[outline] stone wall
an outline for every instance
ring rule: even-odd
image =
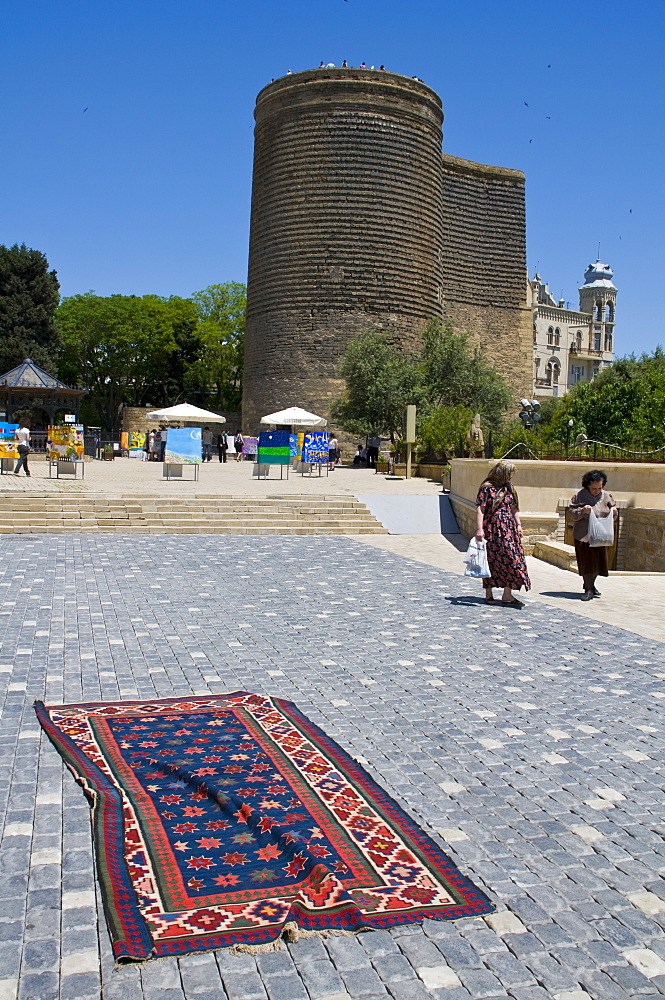
[[[626,511],[625,570],[636,572],[665,572],[665,510],[634,508]]]
[[[548,513],[556,511],[561,497],[567,500],[581,488],[581,479],[588,470],[601,469],[608,477],[607,488],[617,501],[624,500],[627,507],[662,508],[665,491],[665,463],[623,463],[580,461],[514,460],[517,470],[515,484],[523,510]],[[496,460],[454,458],[452,462],[451,492],[474,502],[479,485]]]
[[[492,366],[505,377],[514,390],[517,398],[531,394],[533,375],[533,347],[532,314],[527,298],[526,261],[525,178],[521,171],[488,166],[443,154],[443,218],[442,313],[457,332],[469,331]]]
[[[393,73],[332,68],[293,74],[271,83],[257,97],[244,374],[243,429],[255,432],[261,415],[295,404],[325,416],[344,386],[337,372],[349,337],[372,328],[390,331],[397,344],[415,344],[425,323],[440,312],[440,272],[442,253],[441,100],[423,83]]]

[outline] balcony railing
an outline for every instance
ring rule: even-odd
[[[582,347],[578,347],[577,345],[571,345],[570,349],[570,353],[574,355],[581,356],[602,357],[605,352],[599,349]]]

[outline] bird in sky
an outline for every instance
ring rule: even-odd
[[[632,214],[632,209],[631,210],[630,208],[629,213]]]
[[[88,108],[89,107],[87,107],[83,109],[83,113],[87,112]]]
[[[527,102],[524,102],[524,104],[526,107],[530,107],[529,106]]]
[[[547,69],[551,68],[551,64],[548,64],[547,68],[549,68]]]
[[[529,143],[532,143],[533,141],[533,139],[531,139],[530,138]]]

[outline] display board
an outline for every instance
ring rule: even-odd
[[[295,459],[297,462],[302,461],[302,453],[305,434],[302,432],[295,434],[291,434],[289,439],[290,443],[290,455],[291,459]]]
[[[326,431],[314,431],[305,433],[304,438],[302,454],[302,461],[307,464],[320,465],[327,464],[329,460],[329,433]]]
[[[253,456],[257,454],[258,444],[258,438],[249,436],[244,438],[244,442],[242,448],[242,455]]]
[[[14,437],[15,432],[19,425],[10,423],[0,422],[0,458],[7,458],[17,460],[19,455]]]
[[[164,462],[178,464],[200,464],[202,460],[201,427],[196,427],[168,428]]]
[[[290,452],[289,431],[262,431],[259,436],[258,446],[257,461],[259,465],[290,465]]]
[[[130,457],[141,457],[145,451],[146,433],[139,431],[128,431],[128,447]]]
[[[49,426],[47,432],[47,452],[49,461],[55,461],[59,459],[76,460],[82,460],[84,455],[84,428],[82,424],[69,424],[57,426]]]

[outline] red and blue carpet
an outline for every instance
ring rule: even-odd
[[[227,946],[256,946],[275,941],[289,927],[321,932],[384,928],[425,918],[442,919],[487,913],[494,907],[354,760],[286,700],[241,693],[150,701],[35,707],[41,725],[90,798],[99,878],[116,960],[148,958]]]

